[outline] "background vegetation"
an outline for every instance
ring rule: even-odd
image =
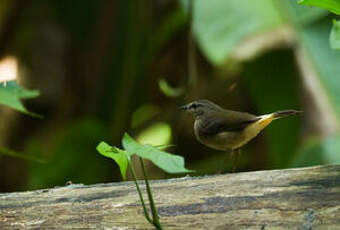
[[[196,175],[215,173],[220,167],[225,154],[205,147],[195,140],[192,129],[192,118],[186,114],[180,114],[176,107],[199,98],[210,99],[226,108],[260,114],[282,109],[300,109],[306,111],[302,117],[291,117],[275,122],[243,149],[239,171],[283,168],[340,162],[340,136],[338,132],[340,109],[340,52],[330,48],[329,37],[333,20],[336,16],[323,9],[297,4],[296,0],[209,0],[194,0],[191,12],[188,1],[162,0],[126,0],[104,1],[82,0],[1,0],[0,5],[0,57],[13,56],[19,64],[17,81],[19,85],[28,89],[38,89],[41,96],[24,101],[25,106],[20,111],[42,115],[43,119],[25,115],[7,107],[0,106],[0,192],[60,186],[68,182],[89,184],[121,180],[118,166],[114,168],[110,159],[103,158],[96,151],[97,144],[102,140],[119,147],[122,134],[127,131],[142,143],[176,145],[168,151],[185,156],[187,168],[196,170]],[[37,97],[37,91],[26,91],[10,82],[0,86],[0,103],[9,98],[16,100]],[[147,164],[150,178],[170,178],[151,164]]]

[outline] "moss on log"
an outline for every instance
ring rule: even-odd
[[[201,177],[187,177],[176,179],[152,181],[151,185],[164,229],[293,229],[340,229],[340,165],[329,165],[305,168],[241,173]],[[0,229],[94,229],[154,229],[145,219],[133,181],[122,183],[98,184],[89,186],[83,185],[75,185],[34,191],[0,194]]]

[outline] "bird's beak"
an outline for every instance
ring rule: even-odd
[[[188,108],[188,106],[186,105],[184,105],[177,108],[180,110],[187,110]]]

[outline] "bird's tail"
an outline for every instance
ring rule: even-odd
[[[299,113],[301,113],[304,111],[290,110],[281,110],[283,111],[279,111],[275,112],[272,114],[274,119],[278,119],[284,117],[292,115],[295,115]]]

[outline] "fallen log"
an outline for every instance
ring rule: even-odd
[[[290,229],[340,229],[340,165],[328,165],[304,168],[240,173],[201,177],[186,177],[175,179],[151,181],[151,185],[160,216],[160,221],[165,229]],[[135,186],[133,182],[86,185],[71,185],[63,187],[33,191],[0,194],[0,229],[136,229],[154,229],[144,218],[143,212]]]

